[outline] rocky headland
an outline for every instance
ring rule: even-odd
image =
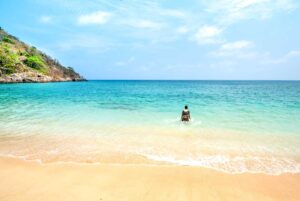
[[[85,79],[80,75],[71,67],[66,67],[62,65],[56,60],[47,55],[36,48],[37,47],[30,46],[21,41],[16,37],[9,34],[0,27],[0,83],[13,83],[36,82],[53,82],[76,81],[85,81]]]

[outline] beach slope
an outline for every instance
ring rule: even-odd
[[[27,162],[15,159],[7,158],[0,158],[0,201],[14,201],[18,200],[29,201],[33,201],[62,200],[66,201],[93,200],[97,201],[104,200],[114,201],[137,200],[151,201],[158,200],[198,200],[214,201],[223,200],[241,200],[245,201],[256,200],[264,200],[269,201],[278,200],[300,200],[300,174],[284,174],[277,176],[261,174],[228,174],[202,168],[182,166],[159,166],[127,165],[111,165],[107,164],[99,165],[59,164],[53,164],[43,165],[33,162]]]

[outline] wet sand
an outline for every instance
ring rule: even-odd
[[[101,165],[59,164],[50,164],[44,165],[34,162],[26,162],[21,160],[9,158],[0,158],[0,200],[3,201],[74,201],[124,201],[128,200],[132,201],[179,200],[194,200],[219,201],[233,200],[246,201],[250,200],[261,201],[270,201],[275,200],[282,201],[295,200],[300,200],[300,174],[283,174],[278,176],[262,174],[252,174],[248,173],[240,174],[228,174],[204,168],[183,166],[147,165],[113,165],[105,164]]]

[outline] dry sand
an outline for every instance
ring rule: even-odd
[[[273,200],[284,201],[293,200],[300,201],[300,174],[284,174],[279,176],[275,176],[262,174],[227,174],[203,168],[180,166],[171,166],[115,165],[106,164],[102,165],[53,164],[43,165],[33,162],[26,162],[21,160],[8,158],[0,158],[0,201],[92,201],[144,201],[167,200],[174,201],[178,200],[213,201],[223,200],[221,201],[231,200],[246,201],[250,200],[257,201],[269,201]]]

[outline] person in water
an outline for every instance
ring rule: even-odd
[[[187,104],[182,112],[181,119],[181,121],[186,122],[190,121],[190,110],[189,112],[188,107]]]

